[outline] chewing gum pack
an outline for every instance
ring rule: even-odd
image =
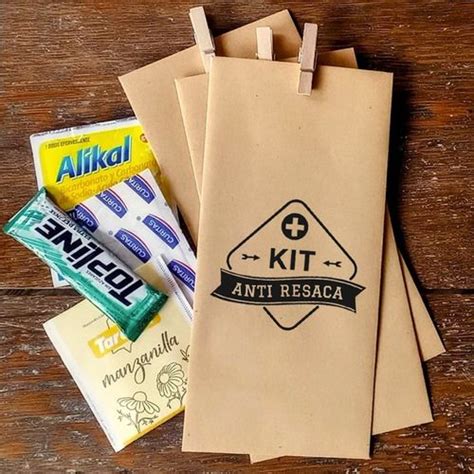
[[[192,305],[195,283],[196,258],[188,242],[150,170],[146,170],[121,182],[78,204],[70,213],[73,219],[87,229],[95,238],[109,249],[133,270],[144,264],[152,266],[156,265],[155,255],[162,255],[189,303]]]
[[[45,187],[55,203],[64,210],[69,210],[84,200],[145,169],[150,169],[156,177],[160,179],[160,170],[141,126],[135,118],[123,119],[35,134],[30,137],[38,188]],[[51,273],[54,287],[66,286],[67,282],[59,275]]]
[[[116,322],[130,340],[135,341],[166,301],[167,297],[164,293],[156,291],[90,235],[87,231],[61,210],[49,199],[44,188],[42,188],[29,203],[7,222],[3,230],[29,249],[54,270],[64,276],[70,285]]]
[[[169,296],[167,303],[152,320],[138,340],[132,343],[121,332],[117,325],[89,302],[85,300],[45,323],[44,327],[51,341],[93,412],[114,449],[118,451],[155,428],[183,410],[187,388],[187,374],[189,355],[190,321],[192,311],[164,262],[158,257],[156,270],[138,268],[137,272],[151,285],[157,288],[164,285]]]

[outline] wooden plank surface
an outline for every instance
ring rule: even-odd
[[[300,0],[246,2],[241,0],[204,3],[215,35],[288,7],[301,29],[305,21],[320,23],[318,43],[321,50],[355,46],[362,67],[395,72],[388,199],[395,216],[398,238],[424,291],[449,352],[427,364],[435,423],[376,437],[371,462],[286,458],[250,467],[245,456],[180,453],[182,416],[171,420],[115,456],[78,390],[48,340],[40,324],[80,299],[70,290],[39,290],[50,285],[49,271],[33,255],[5,236],[0,234],[0,368],[0,471],[15,472],[28,468],[38,471],[73,469],[82,471],[143,469],[192,471],[321,469],[325,471],[370,470],[406,471],[411,469],[451,471],[472,469],[473,320],[472,315],[474,283],[472,244],[474,186],[472,105],[474,97],[474,3],[470,1],[422,1],[396,0],[304,2]],[[101,0],[59,1],[3,0],[0,4],[0,124],[0,225],[30,198],[36,187],[28,136],[36,132],[130,116],[132,112],[116,77],[194,44],[187,10],[196,4],[190,1]]]
[[[0,331],[2,342],[0,349],[0,425],[2,436],[0,447],[0,471],[5,472],[18,472],[27,467],[44,472],[48,470],[69,468],[82,471],[145,468],[152,470],[225,471],[250,467],[246,456],[180,453],[183,416],[179,416],[159,427],[118,454],[114,453],[86,403],[55,352],[40,324],[76,302],[80,299],[70,289],[60,294],[56,291],[44,290],[34,291],[23,290],[9,293],[0,298]],[[430,294],[428,300],[443,335],[448,352],[427,364],[427,377],[430,383],[435,422],[375,437],[372,461],[364,461],[294,458],[285,458],[252,466],[251,470],[270,469],[274,471],[316,466],[336,471],[347,469],[383,469],[396,472],[412,469],[420,470],[439,469],[451,471],[471,467],[473,423],[472,410],[473,377],[472,350],[474,340],[473,295]]]
[[[472,65],[474,56],[472,26],[474,3],[458,1],[374,1],[368,2],[323,0],[318,2],[259,2],[254,5],[241,1],[212,3],[206,6],[214,32],[219,33],[277,11],[288,6],[300,27],[306,21],[320,22],[319,44],[321,50],[355,45],[362,67],[393,71],[395,76],[390,183],[391,203],[399,218],[400,237],[423,286],[427,288],[474,288],[469,235],[473,221],[467,214],[474,197],[474,185],[469,172],[473,167],[472,132],[472,104],[474,85]],[[28,135],[40,131],[129,116],[132,112],[117,79],[119,75],[191,45],[193,38],[187,11],[194,3],[182,0],[178,2],[106,1],[49,2],[14,0],[1,3],[2,62],[2,115],[0,191],[0,224],[4,221],[34,193],[35,183]],[[2,287],[50,287],[49,274],[33,255],[5,236],[0,235]]]

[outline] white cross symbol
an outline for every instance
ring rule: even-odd
[[[305,230],[305,225],[298,223],[300,222],[298,217],[293,217],[293,218],[290,225],[290,223],[286,223],[285,228],[286,230],[290,231],[291,237],[296,238],[299,234]]]

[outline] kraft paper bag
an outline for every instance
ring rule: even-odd
[[[402,270],[408,296],[410,307],[413,315],[414,325],[420,352],[423,360],[427,361],[445,352],[446,350],[436,329],[427,308],[419,291],[416,285],[412,275],[402,255],[399,253]]]
[[[394,237],[390,216],[387,211],[385,227],[384,258],[384,263],[382,275],[382,292],[380,314],[374,402],[374,415],[372,432],[376,434],[425,423],[432,421],[432,416],[421,363],[416,364],[412,362],[420,359],[420,355],[414,329],[414,324],[412,319],[409,301],[405,296],[405,282]],[[392,370],[377,370],[389,366]]]
[[[201,74],[175,80],[177,93],[187,140],[194,178],[197,188],[199,199],[201,196],[203,159],[204,155],[205,123],[207,108],[208,74]],[[357,64],[354,50],[352,47],[339,50],[327,52],[318,54],[318,64],[352,68],[356,68]],[[297,62],[297,58],[292,58],[287,60]]]
[[[178,98],[189,151],[189,156],[192,166],[194,178],[200,204],[202,187],[205,134],[205,127],[207,111],[208,87],[208,74],[197,75],[175,80],[176,89]]]
[[[408,301],[406,297],[401,297],[405,291],[404,279],[396,246],[393,245],[394,237],[390,218],[387,213],[384,238],[384,257],[382,274],[381,305],[380,312],[375,382],[372,435],[433,421],[416,339]],[[274,449],[273,453],[250,455],[251,462],[259,462],[285,455],[281,450]]]
[[[415,337],[409,304],[406,300],[406,292],[398,258],[396,245],[388,214],[386,223],[390,226],[385,239],[384,266],[388,266],[389,272],[384,271],[382,298],[385,302],[382,308],[380,319],[384,321],[380,329],[375,388],[374,422],[373,433],[379,433],[432,421],[432,417]],[[202,167],[204,148],[205,126],[205,118],[207,107],[207,89],[208,85],[207,74],[177,80],[176,84],[191,156],[193,160],[196,180],[199,192],[202,184]],[[330,64],[343,67],[357,67],[354,49],[343,50],[320,54],[318,58],[319,64]],[[251,455],[251,461],[256,462],[271,458],[271,455]],[[437,333],[432,323],[422,330]],[[397,258],[392,259],[394,251]]]
[[[208,112],[195,312],[183,444],[184,451],[247,452],[273,453],[276,448],[287,455],[368,458],[370,443],[385,204],[385,187],[392,84],[392,74],[324,66],[318,68],[311,97],[297,96],[298,64],[217,57],[214,61],[209,78]]]
[[[181,213],[193,239],[197,238],[199,215],[199,200],[193,177],[193,172],[174,83],[174,79],[205,73],[198,48],[194,46],[124,75],[119,79],[135,114],[140,122],[163,172],[167,179],[170,191],[176,200]],[[274,36],[274,48],[277,58],[297,57],[300,44],[300,36],[288,11],[284,10],[215,38],[216,55],[246,58],[255,58],[256,45],[255,28],[261,26],[271,26]]]
[[[198,193],[200,198],[202,185],[202,173],[204,153],[205,127],[207,107],[208,74],[203,74],[175,80],[176,86],[192,164]],[[400,256],[404,276],[406,280],[407,293],[415,326],[415,331],[423,360],[426,361],[444,352],[445,349],[411,274],[402,257]],[[318,63],[322,65],[329,65],[352,68],[357,68],[356,56],[353,48],[340,50],[319,54]],[[387,245],[396,245],[396,240],[391,240]]]

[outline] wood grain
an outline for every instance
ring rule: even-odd
[[[48,270],[37,258],[11,239],[0,234],[0,432],[0,472],[65,470],[80,471],[286,471],[294,470],[331,472],[376,470],[398,472],[411,470],[452,472],[472,470],[473,338],[474,267],[472,258],[473,146],[472,104],[474,97],[474,2],[466,1],[353,0],[306,2],[301,0],[248,2],[238,1],[204,2],[215,35],[288,7],[301,29],[305,21],[320,23],[318,44],[322,51],[355,45],[361,67],[395,72],[389,180],[389,202],[395,217],[398,238],[424,291],[449,352],[427,364],[435,423],[378,436],[373,445],[373,460],[365,462],[328,459],[283,458],[250,467],[246,456],[180,453],[182,416],[173,419],[115,455],[87,405],[45,335],[40,324],[80,300],[72,290],[39,290],[51,285]],[[187,9],[196,5],[193,1],[117,0],[44,1],[4,0],[0,3],[1,64],[0,69],[0,155],[0,225],[29,199],[36,188],[28,135],[37,132],[133,115],[116,77],[194,44]]]
[[[0,322],[0,363],[2,367],[0,375],[0,429],[2,433],[0,448],[0,472],[17,472],[28,467],[40,472],[70,468],[76,470],[127,470],[132,469],[193,471],[212,470],[223,471],[243,469],[281,471],[304,468],[317,467],[332,471],[381,469],[397,472],[413,469],[426,471],[433,469],[448,471],[466,469],[472,465],[472,401],[474,369],[472,362],[474,342],[474,297],[470,295],[431,294],[428,301],[436,316],[436,323],[441,330],[448,352],[428,363],[427,370],[435,419],[434,423],[377,436],[373,444],[373,459],[369,461],[353,461],[328,459],[284,458],[249,466],[247,456],[180,453],[183,417],[179,416],[164,424],[120,452],[115,454],[75,384],[70,377],[41,327],[42,323],[79,300],[72,290],[65,290],[62,294],[55,290],[26,291],[11,292],[1,297]]]
[[[470,238],[473,221],[470,209],[474,196],[474,184],[471,178],[473,158],[472,100],[474,96],[473,63],[474,55],[472,26],[474,3],[459,1],[373,1],[369,2],[324,0],[319,2],[259,2],[251,5],[246,2],[209,2],[206,6],[214,32],[220,33],[289,6],[300,28],[306,20],[320,23],[320,49],[355,46],[363,67],[395,72],[394,105],[391,145],[390,201],[398,220],[399,237],[423,286],[427,288],[474,288]],[[117,79],[118,75],[192,45],[193,39],[187,13],[192,1],[169,2],[125,1],[36,2],[23,1],[2,1],[1,9],[3,20],[0,25],[3,42],[1,77],[2,81],[2,133],[0,139],[2,162],[0,177],[0,224],[4,222],[27,201],[36,188],[28,138],[36,132],[132,115]],[[0,235],[2,287],[50,287],[49,273],[33,255],[7,237]]]

